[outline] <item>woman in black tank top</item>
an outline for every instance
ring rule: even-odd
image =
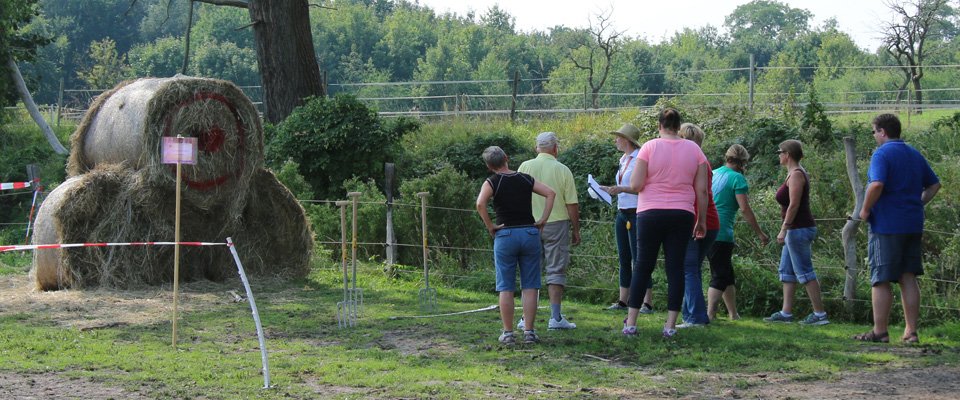
[[[499,339],[502,344],[513,345],[517,340],[512,330],[514,323],[514,293],[516,289],[516,273],[520,274],[523,304],[523,319],[525,323],[523,341],[530,344],[540,342],[534,328],[540,282],[540,230],[546,222],[553,207],[555,192],[547,186],[536,181],[529,175],[510,170],[507,155],[498,146],[491,146],[484,151],[483,158],[489,170],[494,174],[484,181],[477,199],[476,208],[487,230],[494,239],[494,255],[496,278],[496,288],[499,293],[499,306],[503,329]],[[543,213],[537,221],[532,214],[531,201],[533,193],[546,197]],[[487,207],[492,198],[497,224],[492,223]]]

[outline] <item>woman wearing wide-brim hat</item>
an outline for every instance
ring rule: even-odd
[[[608,132],[614,135],[616,148],[624,154],[620,158],[618,172],[616,176],[616,185],[599,187],[611,195],[617,195],[617,211],[614,227],[619,259],[619,296],[617,301],[606,309],[613,310],[626,310],[629,296],[633,266],[637,253],[637,239],[636,216],[637,194],[631,190],[629,182],[640,146],[639,140],[641,133],[639,129],[630,123],[626,123],[616,131]],[[647,288],[640,313],[652,313],[651,297],[652,299],[652,282]]]

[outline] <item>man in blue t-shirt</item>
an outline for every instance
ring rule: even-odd
[[[878,145],[872,156],[868,172],[869,181],[859,218],[869,222],[868,257],[871,269],[872,297],[874,325],[872,331],[853,337],[858,340],[877,342],[889,342],[888,322],[893,300],[890,282],[899,282],[905,322],[905,330],[901,340],[906,343],[918,343],[917,328],[920,304],[920,293],[917,277],[923,274],[921,256],[924,219],[924,207],[936,194],[941,186],[938,178],[922,155],[901,139],[901,124],[898,118],[891,114],[882,114],[873,119],[873,135]]]

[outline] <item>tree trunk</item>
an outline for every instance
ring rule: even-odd
[[[844,295],[845,304],[848,310],[853,308],[856,297],[856,286],[859,267],[859,260],[857,254],[857,246],[856,235],[861,222],[859,218],[865,196],[864,187],[857,169],[857,161],[854,138],[846,136],[843,140],[845,152],[847,174],[850,182],[855,201],[851,217],[847,219],[841,233],[846,271],[844,290]]]
[[[265,119],[272,123],[278,123],[291,113],[294,108],[302,104],[305,97],[324,95],[319,69],[314,51],[309,20],[309,6],[307,0],[285,0],[281,1],[259,0],[249,0],[248,7],[253,24],[255,46],[262,82],[265,111]]]
[[[55,152],[62,155],[70,153],[59,141],[55,134],[43,118],[39,110],[26,86],[19,69],[13,57],[9,55],[7,64],[19,95],[29,113],[41,130]]]

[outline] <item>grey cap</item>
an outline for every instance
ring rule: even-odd
[[[537,147],[545,149],[556,147],[559,142],[557,135],[553,132],[542,132],[537,136],[536,141]]]

